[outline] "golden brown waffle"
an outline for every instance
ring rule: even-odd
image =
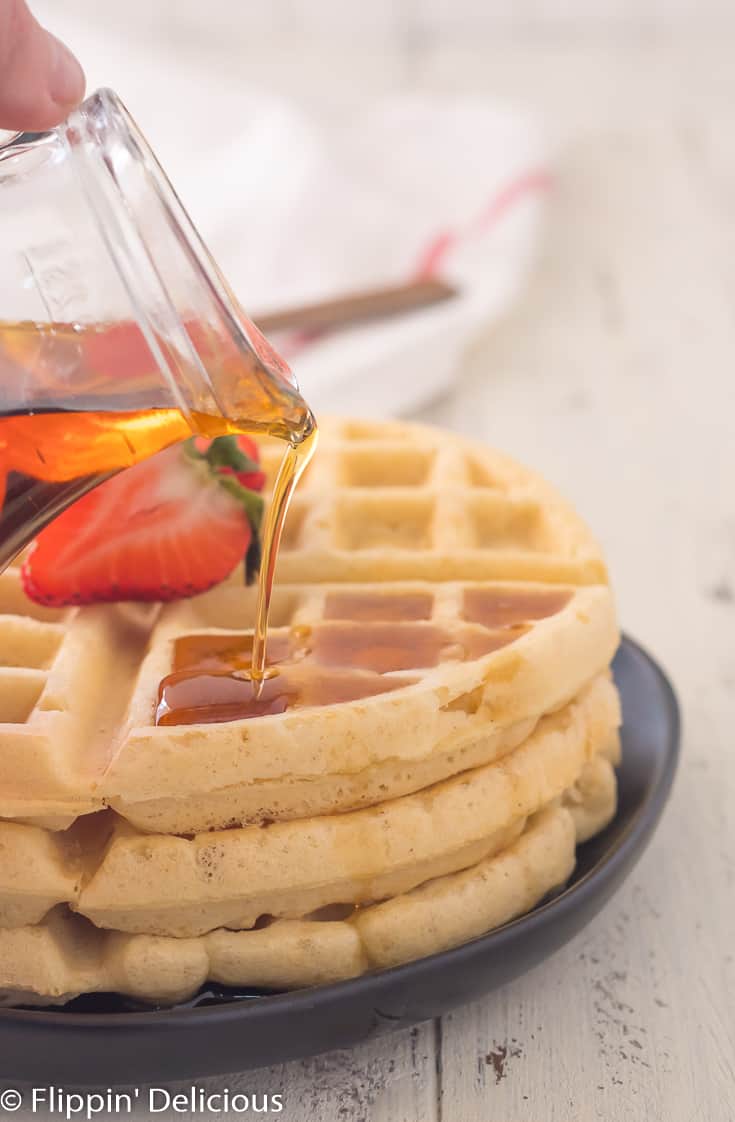
[[[48,621],[34,619],[35,607],[22,596],[15,571],[0,577],[1,624],[15,641],[6,647],[6,660],[25,663],[0,670],[0,711],[3,716],[0,815],[62,829],[77,817],[109,803],[146,831],[186,833],[261,820],[299,817],[362,806],[427,786],[449,775],[499,757],[527,736],[540,716],[566,702],[590,676],[605,667],[618,640],[611,597],[604,586],[549,589],[539,585],[461,583],[392,585],[389,592],[376,592],[372,586],[280,587],[276,597],[276,620],[298,627],[319,626],[344,596],[390,602],[421,597],[430,619],[391,623],[391,630],[405,633],[411,659],[415,636],[439,627],[462,640],[462,632],[497,645],[497,650],[469,663],[454,656],[440,665],[384,674],[385,680],[413,682],[405,689],[330,709],[333,737],[324,740],[320,710],[300,710],[267,720],[232,721],[202,726],[198,736],[192,726],[154,727],[157,682],[171,669],[171,645],[177,635],[210,634],[239,634],[251,620],[253,591],[229,586],[165,610],[152,634],[151,651],[140,668],[140,658],[157,612],[125,606],[75,610]],[[480,595],[524,602],[527,622],[485,629],[463,621],[463,597]],[[19,702],[32,693],[35,701],[28,712],[18,713]],[[326,626],[337,632],[351,624],[331,618]],[[553,658],[559,648],[567,652],[563,661]]]
[[[563,704],[608,663],[618,639],[613,606],[597,547],[582,523],[542,480],[506,459],[453,436],[410,424],[325,422],[319,454],[296,498],[280,560],[273,615],[275,627],[307,628],[323,642],[341,631],[381,633],[394,632],[404,661],[382,663],[381,672],[323,668],[323,675],[347,684],[372,676],[386,694],[330,707],[330,737],[324,737],[323,709],[295,710],[280,717],[186,727],[153,727],[157,682],[171,670],[172,640],[190,633],[246,631],[254,618],[254,592],[234,583],[190,602],[159,609],[125,605],[53,613],[30,604],[21,593],[17,573],[5,573],[0,589],[7,667],[0,674],[0,714],[5,720],[0,778],[0,816],[58,828],[109,802],[138,826],[151,831],[187,833],[262,820],[297,817],[357,807],[419,788],[511,749],[542,714]],[[485,627],[472,602],[506,594],[527,607]],[[431,514],[431,534],[411,534],[411,548],[400,539],[416,520],[403,509],[412,503]],[[446,634],[439,665],[422,664],[421,643],[437,630]],[[344,519],[369,527],[370,539],[348,550],[338,546],[346,534]],[[374,617],[401,603],[407,618],[381,621]],[[371,620],[354,619],[354,600],[370,603]],[[485,507],[505,511],[479,535]],[[264,462],[273,471],[275,449],[265,448]],[[469,657],[476,642],[485,643],[483,657]]]
[[[512,461],[455,437],[409,424],[324,423],[321,450],[295,502],[279,564],[270,649],[298,703],[275,715],[244,719],[237,708],[243,688],[255,594],[235,579],[202,597],[165,607],[118,606],[51,612],[28,603],[13,571],[0,578],[0,625],[7,640],[0,678],[0,850],[0,988],[49,996],[106,988],[169,1001],[192,992],[205,979],[286,987],[343,977],[455,944],[523,911],[569,875],[576,843],[600,829],[614,811],[617,696],[606,671],[618,640],[614,610],[599,549],[581,521],[547,484]],[[205,713],[186,683],[212,671],[211,658],[232,708]],[[171,713],[184,680],[187,712]],[[172,684],[159,707],[158,683],[173,673]],[[266,447],[263,460],[272,477],[276,453]]]
[[[16,926],[19,915],[36,922],[55,903],[68,903],[99,926],[133,932],[183,937],[202,934],[216,927],[250,928],[264,915],[292,918],[335,904],[363,905],[403,893],[428,880],[467,867],[505,847],[509,831],[521,828],[524,820],[576,784],[587,761],[610,750],[620,718],[616,691],[607,677],[602,675],[561,711],[543,718],[531,736],[502,759],[457,776],[422,791],[349,813],[208,833],[190,839],[143,835],[108,815],[96,816],[54,839],[37,827],[0,822],[0,842],[5,852],[0,895],[0,926]],[[23,878],[24,861],[35,848],[35,877]],[[83,853],[87,865],[80,868],[78,853]]]
[[[175,938],[102,931],[80,916],[58,909],[39,925],[0,930],[0,1003],[62,1002],[80,993],[115,991],[143,1000],[166,1003],[187,999],[207,981],[231,985],[281,989],[315,985],[352,977],[372,969],[391,966],[459,944],[495,928],[530,909],[549,892],[565,883],[573,870],[575,858],[575,820],[562,799],[537,812],[500,852],[462,871],[441,876],[384,903],[362,908],[343,918],[284,919],[249,931],[216,930],[196,938]],[[586,798],[596,801],[598,821],[603,800],[607,822],[615,811],[615,791],[603,783],[605,796],[586,775],[591,763],[582,772],[583,797],[574,796],[581,813]]]
[[[499,579],[579,583],[606,583],[606,569],[598,546],[575,512],[544,479],[504,455],[442,430],[404,422],[362,422],[325,419],[320,424],[320,448],[294,499],[279,562],[279,580],[289,582]],[[280,453],[276,447],[264,451],[264,462],[273,472]]]
[[[10,569],[0,576],[0,632],[3,637],[0,678],[0,816],[10,818],[34,818],[60,827],[103,804],[95,789],[109,761],[116,730],[129,697],[123,686],[136,675],[156,609],[127,606],[56,611],[33,604],[22,592],[18,570]]]
[[[192,833],[213,828],[343,811],[416,790],[503,755],[527,736],[540,716],[568,702],[591,677],[606,667],[618,642],[611,594],[605,586],[546,586],[539,584],[459,582],[414,583],[380,585],[279,586],[275,594],[272,646],[294,634],[316,652],[293,665],[293,676],[320,675],[327,683],[396,690],[330,707],[327,727],[323,708],[295,709],[268,719],[233,719],[205,725],[153,726],[158,684],[171,670],[175,644],[181,637],[202,636],[204,653],[196,656],[206,665],[209,637],[235,646],[253,617],[253,593],[230,587],[163,609],[128,710],[128,726],[100,790],[116,810],[142,829],[167,833]],[[347,657],[361,669],[343,668],[344,642],[352,643]],[[249,697],[250,684],[243,681],[240,689]],[[353,618],[368,613],[370,622]]]

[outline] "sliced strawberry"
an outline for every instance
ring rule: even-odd
[[[230,475],[222,475],[217,461],[231,454],[217,444],[234,438],[226,437],[213,441],[203,456],[190,441],[167,450],[107,481],[71,506],[39,534],[22,569],[23,586],[30,599],[49,605],[84,604],[105,601],[177,599],[197,594],[225,579],[252,552],[262,516],[262,499]]]

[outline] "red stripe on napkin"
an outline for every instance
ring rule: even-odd
[[[547,170],[539,168],[529,170],[508,183],[497,192],[475,218],[464,229],[446,230],[433,237],[419,256],[419,264],[414,274],[419,280],[437,275],[446,259],[455,246],[467,236],[485,233],[498,223],[512,209],[527,196],[548,190],[552,183],[552,176]],[[324,331],[294,333],[281,341],[280,349],[289,361],[324,335]]]
[[[446,230],[435,236],[421,253],[415,275],[422,279],[436,275],[451,250],[465,237],[474,233],[485,233],[495,225],[510,210],[527,195],[547,190],[551,186],[552,178],[549,172],[543,169],[532,169],[507,184],[494,195],[483,210],[471,222],[466,230]]]

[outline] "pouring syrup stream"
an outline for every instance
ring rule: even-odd
[[[290,442],[276,477],[270,505],[267,511],[262,540],[262,558],[258,581],[258,593],[252,653],[251,676],[256,700],[260,697],[266,672],[266,653],[268,622],[275,570],[282,533],[293,492],[316,450],[318,431],[310,414],[309,423],[302,439],[298,443]]]

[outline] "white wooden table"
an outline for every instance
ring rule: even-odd
[[[283,1096],[287,1122],[720,1122],[735,1117],[735,904],[735,439],[735,69],[727,42],[564,47],[555,39],[502,48],[404,36],[402,41],[337,56],[314,49],[257,52],[248,59],[250,79],[319,99],[412,85],[436,91],[485,90],[537,107],[561,145],[547,241],[533,284],[510,321],[476,344],[455,393],[424,411],[424,417],[493,442],[540,468],[578,505],[606,546],[625,626],[664,662],[678,689],[685,717],[684,757],[675,792],[655,840],[623,889],[579,937],[526,977],[440,1021],[379,1039],[358,1049],[202,1084]]]

